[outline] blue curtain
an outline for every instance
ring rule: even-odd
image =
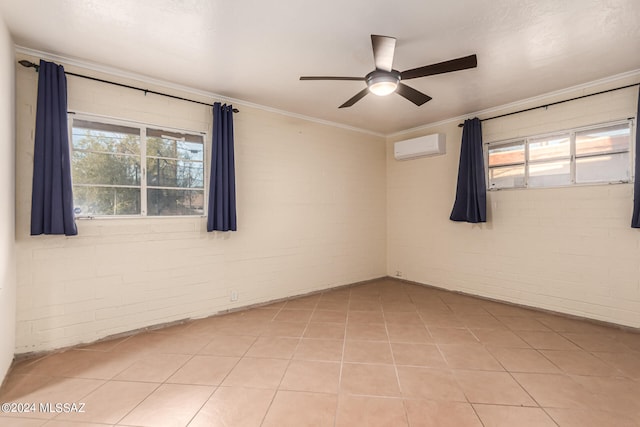
[[[233,116],[233,109],[231,105],[222,105],[216,101],[213,108],[213,133],[209,195],[207,231],[237,231],[236,214],[234,147]]]
[[[481,121],[477,118],[465,120],[463,130],[457,186],[455,202],[450,217],[451,221],[460,221],[473,223],[486,222],[486,192]]]
[[[635,170],[634,193],[634,202],[632,219],[631,224],[631,228],[640,228],[640,126],[638,126],[638,122],[640,119],[640,91],[639,94],[637,110],[635,123],[636,127],[635,155]]]
[[[74,216],[70,156],[67,121],[67,101],[66,78],[63,66],[40,60],[39,71],[36,120],[32,190],[31,235],[51,234],[78,235]]]

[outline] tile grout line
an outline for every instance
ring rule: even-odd
[[[168,380],[191,360],[196,356],[201,354],[199,352],[212,342],[216,335],[214,334],[198,351],[193,354],[172,373],[163,381],[150,393],[121,418],[120,418],[116,424],[120,423],[124,419],[133,412],[145,401],[162,386],[166,384],[189,385],[197,385],[195,384],[190,384],[168,383]],[[214,385],[209,385],[214,388],[207,398],[189,420],[189,424],[194,419],[219,388],[222,382],[239,362],[242,358],[242,355],[234,365],[220,382],[220,384]],[[129,382],[140,383],[156,383],[151,381],[133,381],[129,380]],[[179,353],[152,353],[155,354],[181,354]],[[129,367],[120,372],[120,373],[130,368],[133,364],[132,363]],[[123,342],[127,340],[133,336],[126,338]],[[170,336],[175,334],[165,334]],[[215,326],[213,326],[214,330],[215,333]]]
[[[311,322],[311,319],[316,310],[318,302],[317,301],[314,305],[310,315],[300,336],[291,356],[288,360],[287,364],[279,381],[278,384],[274,390],[274,393],[260,422],[260,426],[264,425],[264,423],[280,390],[280,387],[284,378],[299,347],[303,337]],[[286,306],[286,302],[275,315],[272,319],[272,321],[276,321],[275,319],[277,315],[281,313]],[[320,293],[321,296],[324,293]],[[247,348],[247,353],[249,350]]]
[[[251,344],[247,348],[244,352],[238,359],[234,365],[229,370],[220,381],[218,385],[215,385],[214,389],[206,400],[202,404],[198,410],[194,413],[187,424],[187,426],[197,417],[200,412],[206,405],[211,399],[216,392],[221,388],[224,381],[240,362],[244,357],[247,353],[251,347],[257,340],[259,336],[256,336]],[[203,346],[199,351],[201,351],[206,347],[212,342],[214,338],[211,338],[208,343]]]
[[[399,392],[402,405],[404,412],[404,418],[407,423],[407,426],[409,426],[409,418],[403,392],[403,389],[400,381],[397,364],[396,363],[395,357],[391,343],[391,339],[389,333],[385,310],[381,300],[380,301],[382,313],[385,329],[387,336],[387,341],[391,355],[393,365]],[[416,307],[415,313],[419,315],[417,316],[421,319],[418,312]],[[409,298],[413,304],[410,295]]]
[[[516,383],[525,391],[538,406],[538,408],[542,410],[549,418],[553,422],[558,426],[559,426],[558,422],[548,413],[546,408],[539,403],[534,397],[515,377],[511,371],[507,371]]]
[[[469,399],[468,395],[460,384],[458,380],[453,372],[453,368],[450,366],[449,362],[446,357],[440,346],[443,343],[435,343],[438,350],[445,361],[449,370],[453,380],[460,390],[464,396],[468,404],[471,408],[476,416],[479,422],[485,427],[485,424],[473,404]],[[455,317],[461,320],[466,326],[462,329],[467,331],[479,342],[478,338],[467,326],[463,319],[460,318],[452,309],[450,305],[445,300],[443,302]],[[429,330],[430,334],[432,332]]]
[[[338,414],[340,406],[340,402],[342,379],[344,364],[344,359],[346,347],[347,335],[347,331],[349,323],[351,302],[352,296],[352,289],[349,289],[349,296],[347,306],[347,310],[344,328],[344,332],[342,340],[342,347],[340,365],[338,380],[336,406],[334,418],[333,426],[336,427],[338,420]]]
[[[199,353],[197,352],[193,354],[184,362],[171,374],[164,380],[156,387],[143,399],[115,423],[118,424],[137,409],[140,405],[144,402],[161,387],[166,384],[172,384],[167,382],[175,373],[183,367]],[[215,392],[219,386],[215,386],[213,390],[209,396],[205,401],[189,420],[189,422],[196,416],[202,407],[211,397]],[[121,373],[133,366],[134,362],[126,368],[119,372]],[[204,344],[198,351],[202,350],[208,344]],[[173,354],[171,353],[163,353],[153,353],[156,354]],[[123,341],[123,342],[127,341],[130,337]],[[141,381],[131,381],[134,382],[143,382]],[[208,341],[211,342],[212,338]],[[120,343],[114,347],[117,347]]]

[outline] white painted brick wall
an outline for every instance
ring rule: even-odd
[[[392,275],[399,269],[406,279],[479,295],[640,328],[640,231],[630,228],[633,198],[633,184],[605,185],[564,188],[506,190],[488,193],[488,223],[481,225],[454,223],[448,219],[454,202],[460,147],[461,131],[456,122],[422,130],[420,134],[447,133],[447,155],[402,162],[393,160],[393,142],[418,135],[412,134],[390,138],[387,144],[388,254],[387,274]],[[482,123],[484,141],[488,142],[561,130],[635,116],[639,89],[631,88]],[[561,96],[567,98],[588,93],[583,91]],[[634,81],[620,81],[608,86],[626,85]],[[592,93],[602,89],[597,87],[588,90]]]
[[[210,315],[224,310],[384,276],[386,239],[385,148],[384,138],[320,124],[244,106],[234,118],[235,128],[238,214],[238,233],[206,233],[206,218],[170,218],[78,220],[79,236],[29,236],[32,162],[37,73],[17,67],[17,222],[16,227],[18,270],[17,354],[58,348],[156,324]],[[211,108],[69,77],[69,110],[198,131],[211,131]],[[230,290],[238,291],[238,302],[230,302]]]

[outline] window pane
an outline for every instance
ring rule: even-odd
[[[74,150],[81,150],[114,153],[140,155],[140,142],[139,129],[122,126],[98,123],[74,119],[72,133],[72,145]]]
[[[514,166],[494,167],[489,168],[489,189],[523,187],[524,185],[524,165],[518,165]]]
[[[204,145],[202,141],[198,142],[194,142],[172,139],[157,137],[147,137],[147,157],[159,157],[172,158],[186,160],[194,160],[203,161],[204,157]]]
[[[524,163],[525,159],[524,152],[524,141],[519,141],[517,142],[494,146],[489,146],[489,166],[495,166],[518,163]]]
[[[528,185],[531,187],[549,187],[567,185],[571,184],[570,169],[570,162],[568,159],[559,161],[531,164],[529,164],[529,174]]]
[[[157,189],[147,189],[148,196],[147,201],[148,215],[152,216],[165,215],[204,215],[204,190],[179,190]]]
[[[72,130],[72,174],[74,186],[74,204],[77,215],[139,215],[141,211],[140,206],[140,188],[116,188],[111,185],[128,185],[139,186],[141,173],[140,156],[140,130],[129,126],[117,125],[74,119]],[[96,187],[81,186],[76,184],[90,184]]]
[[[139,157],[101,153],[95,153],[83,151],[74,151],[72,159],[72,171],[73,181],[75,184],[130,185],[140,185],[140,180],[141,170],[139,162]]]
[[[562,135],[560,136],[556,136],[533,139],[529,141],[529,160],[541,160],[562,157],[570,157],[570,140],[569,135]]]
[[[204,188],[204,164],[201,162],[195,162],[176,160],[149,158],[147,160],[147,184],[151,186],[162,187],[199,188]]]
[[[75,212],[77,216],[110,215],[140,215],[140,189],[136,188],[95,187],[73,186]]]
[[[576,183],[629,181],[629,152],[615,154],[598,156],[585,157],[576,159]]]
[[[627,123],[618,125],[595,129],[576,133],[576,155],[578,156],[586,154],[603,153],[614,151],[618,151],[629,150],[630,142],[630,128]]]

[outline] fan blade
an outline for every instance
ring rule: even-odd
[[[432,99],[431,97],[419,91],[404,84],[399,83],[397,87],[396,92],[397,93],[415,104],[415,105],[420,106]]]
[[[445,73],[477,67],[477,59],[476,54],[472,55],[421,67],[405,71],[401,73],[401,78],[404,80],[428,76]]]
[[[377,70],[378,69],[391,72],[393,63],[396,39],[392,37],[375,35],[371,35],[372,46],[373,50],[374,62]]]
[[[365,96],[366,96],[369,91],[368,87],[358,92],[358,93],[343,104],[338,108],[345,108],[349,107],[353,105]]]
[[[304,76],[299,78],[303,81],[308,80],[332,80],[353,81],[363,81],[366,79],[363,77],[344,77],[324,76]]]

